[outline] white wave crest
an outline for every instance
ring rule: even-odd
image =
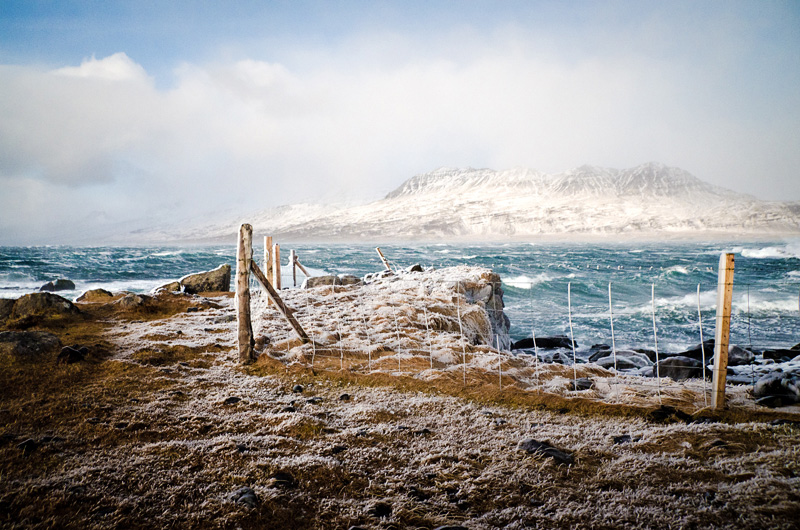
[[[535,285],[551,281],[555,278],[545,273],[541,273],[533,276],[522,275],[502,280],[504,281],[502,282],[510,286],[518,288],[529,288]]]

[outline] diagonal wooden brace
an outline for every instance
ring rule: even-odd
[[[303,328],[294,316],[293,311],[284,304],[278,293],[271,284],[255,262],[251,259],[250,264],[250,268],[254,276],[266,291],[269,297],[297,334],[303,343],[308,343],[310,340]]]

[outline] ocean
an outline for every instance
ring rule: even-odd
[[[570,323],[580,351],[594,344],[612,343],[609,286],[616,348],[648,348],[666,352],[678,352],[700,342],[700,317],[704,339],[714,337],[717,269],[721,252],[736,253],[731,342],[756,349],[787,348],[800,342],[800,241],[765,243],[742,243],[684,242],[617,244],[580,243],[437,244],[387,245],[381,247],[387,258],[397,267],[471,265],[491,268],[502,277],[506,312],[511,321],[511,340],[532,336],[570,335]],[[37,290],[46,282],[64,277],[76,283],[76,290],[58,293],[73,300],[86,290],[97,288],[145,292],[190,273],[212,269],[226,262],[235,267],[235,244],[223,246],[181,247],[0,247],[0,298],[14,298]],[[363,275],[383,269],[373,246],[334,244],[282,244],[282,253],[286,264],[289,249],[295,249],[302,264],[314,275],[327,273]],[[291,274],[284,270],[283,286],[291,285]],[[255,257],[263,255],[263,248],[255,247]]]

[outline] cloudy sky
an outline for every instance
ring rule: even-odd
[[[800,3],[795,1],[474,1],[185,1],[3,0],[0,4],[0,244],[62,243],[111,231],[304,201],[355,201],[380,197],[411,176],[443,166],[506,168],[522,166],[553,173],[586,164],[626,169],[650,160],[684,168],[703,180],[766,199],[800,200]]]

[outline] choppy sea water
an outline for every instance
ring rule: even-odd
[[[383,253],[397,266],[421,265],[439,267],[463,264],[488,267],[501,275],[513,341],[530,336],[533,329],[537,336],[570,334],[569,319],[580,351],[596,343],[611,343],[611,317],[612,313],[616,348],[637,347],[654,348],[657,340],[659,351],[679,351],[699,342],[698,291],[704,338],[714,337],[717,272],[721,252],[736,253],[731,342],[760,349],[791,346],[800,342],[800,242],[733,244],[691,242],[656,244],[552,244],[548,243],[467,245],[431,244],[382,246]],[[224,246],[186,247],[0,247],[0,298],[14,298],[36,290],[48,281],[63,277],[75,282],[77,290],[58,293],[72,300],[89,288],[146,292],[169,281],[225,263],[235,266],[235,245]],[[284,264],[290,248],[296,249],[300,260],[313,274],[333,273],[361,275],[383,269],[372,245],[283,245]],[[291,275],[285,270],[283,286],[291,285]],[[611,284],[611,315],[609,309],[609,284]],[[255,247],[257,257],[264,249]]]

